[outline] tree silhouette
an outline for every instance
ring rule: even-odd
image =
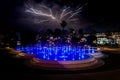
[[[52,35],[53,33],[52,29],[47,29],[46,33],[44,34],[48,35]]]
[[[83,29],[79,29],[78,32],[80,37],[82,38],[84,34]]]
[[[67,22],[63,20],[63,22],[62,20],[60,24],[62,28],[64,31],[64,29],[67,25]]]
[[[87,44],[91,46],[96,47],[96,40],[97,42],[96,32],[97,31],[93,30],[92,31],[88,37],[87,38]],[[94,41],[95,41],[95,42],[94,43]]]
[[[57,36],[61,36],[61,30],[57,28],[54,30],[54,35]]]

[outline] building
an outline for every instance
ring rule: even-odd
[[[107,35],[107,32],[103,32],[101,33],[96,33],[97,40],[97,44],[100,45],[104,45],[108,44],[113,45],[117,44],[120,45],[120,32],[110,32],[110,35]],[[86,37],[90,35],[91,34],[84,34],[84,37]]]

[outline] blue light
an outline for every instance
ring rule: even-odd
[[[82,55],[82,59],[84,59],[84,55]]]
[[[49,57],[48,60],[50,59]]]
[[[43,58],[45,59],[46,57],[44,54]]]
[[[66,61],[65,57],[63,60]]]
[[[81,59],[79,56],[79,61]]]
[[[72,60],[74,61],[74,59],[75,61],[74,56]]]
[[[57,61],[57,58],[55,58],[55,61]]]
[[[61,61],[74,60],[72,61],[77,60],[81,60],[90,58],[91,57],[87,54],[93,54],[95,52],[94,48],[87,48],[89,49],[83,48],[78,47],[80,46],[75,47],[69,46],[49,46],[43,47],[45,46],[42,47],[41,45],[37,46],[39,45],[35,46],[27,46],[25,47],[21,46],[23,47],[18,46],[16,49],[16,50],[20,50],[25,52],[27,54],[34,54],[38,57],[37,58],[48,60],[56,60],[54,61],[63,60]]]

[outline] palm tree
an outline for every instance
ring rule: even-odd
[[[66,35],[66,31],[63,29],[67,26],[67,22],[63,20],[62,20],[60,24],[62,28],[62,36],[65,35]]]
[[[64,31],[64,29],[67,25],[67,22],[63,20],[63,22],[62,20],[60,24],[62,28]]]

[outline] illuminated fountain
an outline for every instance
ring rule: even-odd
[[[24,54],[24,53],[29,55],[30,54],[35,54],[36,56],[30,62],[31,65],[33,66],[46,69],[81,69],[88,68],[92,66],[97,66],[97,65],[99,61],[95,58],[97,58],[101,57],[101,53],[100,53],[96,51],[96,49],[90,47],[88,48],[82,48],[79,46],[68,46],[64,45],[58,46],[44,46],[38,45],[40,46],[25,46],[17,47],[16,51],[17,50]],[[78,16],[82,10],[82,9],[86,4],[80,6],[75,8],[71,8],[70,6],[65,6],[61,7],[61,6],[55,4],[52,6],[51,7],[46,4],[41,4],[43,3],[38,4],[34,2],[30,2],[28,1],[25,5],[23,11],[24,9],[24,14],[26,14],[23,20],[27,20],[22,22],[30,21],[34,23],[34,24],[38,24],[43,26],[43,27],[47,26],[48,27],[53,28],[54,25],[57,28],[61,26],[63,30],[67,27],[68,29],[71,28],[78,29],[80,25],[79,25],[80,20]],[[29,16],[33,16],[32,18]],[[99,53],[99,57],[97,54]],[[29,23],[30,25],[30,22]]]
[[[72,47],[74,46],[44,46],[38,45],[40,46],[35,46],[17,47],[16,50],[20,51],[27,54],[34,54],[37,56],[31,60],[31,63],[35,66],[42,68],[53,69],[83,69],[87,67],[87,68],[92,66],[98,64],[98,60],[93,56],[99,54],[94,48],[88,48],[90,49],[84,48],[79,47],[81,46]]]

